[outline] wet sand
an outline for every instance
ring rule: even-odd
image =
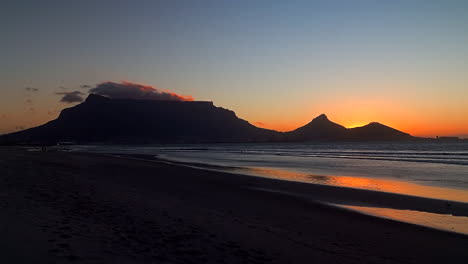
[[[202,170],[169,164],[162,162],[112,157],[95,154],[48,152],[31,152],[10,148],[0,148],[0,263],[465,263],[468,256],[468,236],[445,232],[360,214],[324,204],[330,202],[353,205],[370,204],[392,208],[468,215],[467,205],[400,195],[393,195],[362,190],[291,182]]]

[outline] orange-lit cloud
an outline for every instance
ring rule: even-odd
[[[265,123],[258,121],[252,123],[254,124],[254,125],[259,127],[263,127],[266,126]]]
[[[114,99],[126,99],[149,100],[159,100],[182,101],[192,101],[195,99],[189,95],[180,95],[175,93],[168,90],[159,89],[152,86],[135,83],[124,81],[120,83],[112,82],[109,81],[98,84],[95,88],[90,89],[90,93],[96,94],[108,97]]]

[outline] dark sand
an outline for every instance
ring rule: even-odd
[[[364,215],[326,205],[318,201],[376,205],[467,215],[468,211],[464,204],[450,204],[440,201],[340,188],[259,178],[195,169],[159,162],[110,157],[94,154],[47,152],[30,152],[9,148],[0,148],[0,263],[468,263],[468,236],[445,232]]]

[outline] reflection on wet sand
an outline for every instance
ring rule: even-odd
[[[370,207],[354,206],[345,206],[339,205],[342,207],[358,211],[367,214],[391,219],[425,226],[454,232],[468,234],[468,217],[460,216],[455,216],[449,215],[415,211],[409,210],[402,210],[383,208]]]
[[[311,183],[354,188],[402,194],[439,199],[466,202],[468,203],[468,191],[438,187],[420,185],[408,182],[385,179],[380,179],[360,177],[343,176],[312,175],[303,173],[287,171],[278,169],[264,168],[250,168],[247,172],[249,174],[259,176],[287,180],[298,181]],[[244,169],[241,173],[246,173]]]
[[[408,182],[384,179],[377,179],[360,177],[315,175],[268,168],[249,168],[248,174],[264,177],[326,185],[371,190],[381,192],[395,193],[423,197],[463,202],[468,203],[468,191],[420,185]],[[362,213],[395,220],[445,230],[460,233],[468,234],[468,217],[464,216],[456,216],[449,214],[444,214],[422,211],[394,209],[379,207],[374,207],[336,204],[336,206],[354,210]],[[450,202],[447,202],[447,206],[450,206]]]

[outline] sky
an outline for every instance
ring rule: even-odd
[[[90,0],[72,1],[2,1],[0,12],[0,28],[2,35],[0,42],[0,134],[36,126],[56,118],[62,109],[76,105],[79,100],[61,100],[67,95],[71,98],[86,97],[88,90],[106,82],[142,84],[200,100],[213,101],[215,105],[234,110],[239,117],[259,126],[287,132],[303,125],[324,112],[330,119],[347,127],[354,127],[377,121],[417,136],[439,136],[444,135],[468,137],[468,1],[460,0],[433,1],[429,0],[353,1],[342,0],[306,1],[214,0],[122,1]]]

